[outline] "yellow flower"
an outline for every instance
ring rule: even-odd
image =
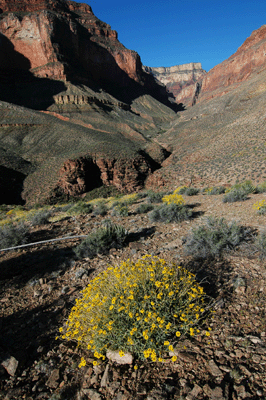
[[[206,336],[210,336],[210,332],[207,331],[206,334]]]
[[[181,335],[181,334],[178,330],[176,333],[177,338],[178,337],[182,336]]]
[[[173,351],[174,349],[172,345],[169,345],[168,349],[169,347],[169,351]]]
[[[135,364],[134,369],[137,370],[138,368],[137,364],[136,366]]]
[[[169,341],[164,341],[164,345],[167,346],[170,344]]]
[[[174,362],[177,360],[177,356],[173,356],[171,360]]]
[[[121,349],[119,352],[119,356],[122,357],[125,355],[123,351]]]
[[[80,368],[86,365],[86,361],[82,356],[80,363],[78,367]]]

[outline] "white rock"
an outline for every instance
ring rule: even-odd
[[[108,350],[106,354],[107,358],[113,361],[118,363],[119,364],[132,364],[133,360],[133,358],[131,354],[130,353],[126,353],[121,357],[119,354],[119,352]]]

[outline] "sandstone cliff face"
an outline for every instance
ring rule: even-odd
[[[236,53],[220,64],[219,64],[212,69],[203,77],[201,90],[198,101],[203,101],[214,97],[223,95],[247,79],[260,68],[264,68],[266,59],[266,25],[264,25],[260,28],[252,32],[251,36],[240,46]]]
[[[112,30],[110,26],[94,16],[90,6],[65,0],[32,0],[28,1],[6,0],[0,0],[0,31],[10,43],[4,46],[5,60],[10,59],[9,63],[5,61],[0,67],[10,69],[26,69],[36,76],[65,80],[70,79],[73,75],[77,78],[98,82],[115,83],[126,87],[133,80],[139,83],[146,78],[142,70],[140,58],[136,52],[127,49],[117,40],[117,32]],[[24,65],[14,62],[13,54],[23,55],[25,61]],[[9,53],[13,53],[11,57]]]
[[[165,85],[168,91],[173,94],[177,102],[191,105],[192,100],[195,89],[195,83],[203,77],[207,73],[202,68],[201,63],[187,63],[189,64],[178,65],[171,67],[160,67],[156,68],[148,67],[144,67],[145,70],[151,74],[158,80]]]

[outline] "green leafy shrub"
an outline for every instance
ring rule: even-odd
[[[68,209],[68,213],[71,215],[88,214],[92,212],[93,210],[93,205],[88,203],[83,202],[79,202],[75,204],[71,206],[72,207]]]
[[[76,340],[81,347],[94,353],[95,360],[92,364],[97,365],[99,359],[104,359],[108,350],[118,351],[121,357],[127,352],[142,360],[146,360],[163,362],[165,357],[169,357],[169,351],[174,351],[174,346],[180,338],[202,334],[201,323],[206,314],[206,308],[208,301],[203,289],[196,281],[194,275],[183,268],[159,258],[146,255],[134,263],[129,260],[123,262],[117,267],[110,267],[95,278],[91,282],[82,292],[82,298],[76,300],[76,304],[72,309],[65,326],[59,329],[62,339],[71,340]],[[79,367],[86,365],[86,360],[82,358]],[[174,355],[171,360],[175,362],[178,358]],[[203,333],[209,337],[209,331]]]
[[[89,257],[93,257],[99,253],[106,253],[109,249],[114,248],[118,248],[122,247],[127,236],[126,230],[121,226],[117,225],[113,223],[109,220],[105,220],[102,225],[102,226],[95,230],[74,249],[75,254],[80,258]]]
[[[27,243],[28,229],[24,222],[21,222],[16,225],[12,223],[4,225],[5,226],[0,227],[0,249],[1,249],[18,246]]]
[[[203,188],[203,193],[207,195],[217,195],[225,193],[226,188],[222,186],[218,187],[215,187],[216,186],[212,187],[208,187],[204,189]]]
[[[41,210],[37,212],[31,217],[30,221],[33,226],[48,224],[49,223],[49,219],[52,215],[52,212],[49,210]]]
[[[148,216],[151,222],[164,222],[168,223],[179,222],[186,220],[192,217],[192,211],[186,206],[182,204],[183,205],[174,204],[176,203],[172,203],[170,204],[165,204],[156,208],[148,214]]]
[[[96,205],[93,211],[94,216],[95,215],[99,215],[103,216],[107,214],[108,208],[104,201],[99,201]]]
[[[149,212],[149,211],[153,210],[154,206],[151,204],[143,203],[139,205],[136,210],[136,213],[140,214]]]
[[[216,257],[221,255],[224,250],[231,250],[237,247],[241,242],[249,240],[249,237],[251,230],[242,226],[237,225],[235,221],[228,223],[222,218],[219,219],[211,216],[206,219],[206,224],[193,229],[185,238],[184,249],[185,254],[192,255],[196,258]]]
[[[185,193],[188,188],[187,186],[179,186],[179,187],[175,189],[173,193],[176,194],[185,194]]]

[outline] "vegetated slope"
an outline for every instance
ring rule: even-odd
[[[265,160],[266,156],[265,147],[265,138],[266,128],[265,119],[266,67],[265,63],[258,67],[242,82],[233,83],[221,92],[225,88],[216,89],[211,97],[212,92],[208,92],[208,98],[203,94],[198,103],[179,114],[173,126],[169,130],[158,137],[158,142],[163,145],[168,144],[172,150],[172,155],[164,164],[164,168],[152,177],[147,184],[152,185],[159,181],[163,185],[173,186],[182,183],[189,184],[192,180],[204,185],[213,183],[220,184],[233,183],[237,180],[252,179],[257,182],[261,182],[266,177]]]
[[[1,101],[0,129],[1,167],[8,168],[10,179],[1,180],[2,192],[0,203],[26,202],[30,204],[47,201],[51,198],[76,196],[102,185],[112,185],[121,191],[137,190],[142,187],[148,175],[170,154],[157,143],[151,145],[152,137],[167,127],[176,113],[164,103],[169,105],[165,88],[143,71],[139,55],[135,52],[127,49],[118,41],[116,32],[107,24],[99,20],[88,5],[62,0],[19,2],[4,0],[0,3],[0,26],[2,49],[0,60],[1,77],[0,82]],[[20,164],[28,166],[21,169]]]

